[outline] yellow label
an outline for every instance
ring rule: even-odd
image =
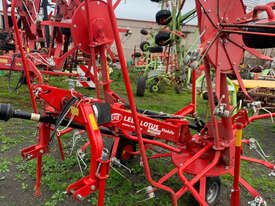
[[[6,59],[1,58],[0,61],[0,63],[8,63],[8,60]]]
[[[72,108],[71,106],[71,114],[74,115],[78,116],[79,114],[79,109],[73,106]]]
[[[239,147],[241,146],[242,142],[242,129],[237,129],[236,134],[236,146]]]
[[[21,63],[16,63],[16,66],[21,66]]]
[[[107,72],[107,79],[109,82],[109,68],[107,64],[107,60],[106,62],[106,66]]]
[[[93,130],[98,130],[98,128],[95,118],[93,114],[89,114],[89,117]]]

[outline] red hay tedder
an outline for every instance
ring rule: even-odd
[[[275,116],[275,113],[248,117],[247,108],[242,109],[236,114],[232,116],[232,108],[229,103],[228,88],[226,78],[227,74],[235,73],[242,89],[247,95],[238,71],[238,66],[243,57],[245,50],[265,60],[272,61],[272,59],[257,52],[254,48],[275,46],[275,18],[273,10],[275,3],[255,7],[252,12],[246,13],[242,0],[207,0],[196,0],[199,30],[204,33],[201,38],[202,55],[197,65],[203,60],[211,113],[211,120],[205,124],[197,121],[194,125],[184,118],[188,115],[196,117],[195,87],[193,87],[192,103],[172,115],[161,114],[136,108],[124,58],[114,11],[120,0],[113,5],[111,0],[85,0],[81,3],[77,0],[76,7],[71,15],[71,23],[59,23],[59,26],[69,28],[72,35],[73,44],[84,53],[89,54],[88,72],[93,70],[97,93],[97,98],[88,98],[73,90],[64,90],[41,83],[31,83],[29,74],[31,66],[36,67],[24,50],[16,22],[15,7],[17,0],[12,0],[12,16],[14,24],[14,29],[19,47],[22,62],[34,109],[34,113],[29,113],[17,110],[13,110],[10,104],[0,104],[0,119],[7,121],[11,118],[29,119],[40,122],[39,127],[38,143],[22,150],[21,154],[26,160],[37,159],[36,195],[40,195],[40,187],[42,156],[50,151],[49,146],[56,133],[58,138],[61,154],[63,154],[60,139],[61,135],[74,129],[86,130],[89,140],[81,150],[91,147],[91,157],[89,175],[73,183],[67,187],[67,193],[73,195],[74,199],[81,200],[92,193],[98,190],[98,206],[104,205],[104,198],[105,184],[109,174],[110,163],[116,155],[118,146],[123,143],[131,141],[138,142],[139,152],[134,152],[129,145],[124,146],[127,155],[139,154],[141,158],[147,180],[153,186],[149,193],[153,192],[157,189],[166,190],[170,195],[174,206],[178,205],[177,200],[189,190],[201,206],[207,206],[213,201],[209,197],[206,185],[211,181],[214,186],[219,183],[218,175],[231,174],[234,178],[231,200],[231,206],[238,206],[240,197],[239,182],[243,185],[254,198],[250,205],[266,205],[263,197],[243,179],[239,176],[240,160],[248,161],[263,165],[271,170],[271,175],[275,176],[275,165],[264,161],[242,156],[242,143],[251,144],[249,140],[242,140],[242,129],[255,120]],[[110,89],[110,82],[106,61],[106,52],[113,40],[115,42],[127,92],[129,105],[125,104],[122,99]],[[148,158],[159,158],[169,156],[175,168],[158,180],[153,180],[148,162]],[[177,191],[163,184],[174,175],[178,175],[183,186]],[[220,104],[215,105],[210,73],[210,66],[216,70],[216,94]],[[145,151],[149,149],[151,144],[165,149],[167,152],[148,157]],[[111,151],[104,150],[103,135],[114,139],[114,143]],[[36,99],[44,102],[43,114],[39,114],[36,105]],[[103,99],[100,95],[98,73],[102,74]],[[60,125],[68,127],[62,133],[56,131]],[[55,22],[49,20],[40,23],[58,26]],[[268,17],[264,20],[259,18],[260,13],[266,13]],[[196,130],[197,134],[191,135],[190,129]],[[193,186],[199,182],[199,192]],[[251,107],[256,108],[260,104],[252,103]],[[100,67],[96,63],[96,59],[100,59]],[[191,174],[192,178],[187,178],[185,174]],[[212,195],[216,199],[215,190]],[[161,139],[173,144],[167,144]]]

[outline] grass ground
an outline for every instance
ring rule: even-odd
[[[8,122],[0,122],[0,206],[21,206],[25,205],[44,206],[55,206],[96,205],[97,194],[93,194],[83,201],[79,202],[74,201],[71,197],[65,195],[64,192],[69,184],[81,178],[77,160],[75,155],[76,151],[87,139],[85,135],[79,140],[72,150],[72,139],[73,133],[69,133],[62,137],[62,141],[65,154],[65,161],[61,161],[56,141],[51,148],[51,153],[43,156],[42,196],[38,197],[33,196],[35,182],[36,168],[36,161],[23,161],[20,155],[20,149],[36,143],[36,125],[34,122],[16,119],[13,119]],[[124,169],[115,167],[115,169],[120,171],[125,177],[120,176],[114,169],[110,169],[110,178],[108,178],[105,196],[105,205],[110,206],[130,206],[137,205],[160,206],[172,205],[169,195],[162,191],[156,191],[156,197],[151,200],[143,202],[138,202],[146,198],[145,193],[135,193],[148,185],[143,170],[139,163],[140,159],[136,157],[127,165],[132,171],[131,175]],[[166,88],[165,92],[158,94],[152,94],[147,90],[144,97],[135,97],[136,105],[140,108],[173,113],[180,109],[191,101],[191,96],[190,91],[186,90],[180,94],[176,94],[172,88]],[[248,163],[243,162],[241,172],[242,176],[265,197],[269,205],[275,205],[275,184],[274,177],[268,177],[268,169]],[[266,152],[270,155],[270,160],[275,159],[274,140],[275,126],[268,120],[261,120],[254,123],[244,131],[245,137],[254,137],[258,139]],[[8,92],[7,75],[5,72],[0,78],[0,103],[11,103],[14,108],[20,109],[28,111],[32,111],[28,93],[25,85],[15,92]],[[164,174],[174,167],[168,159],[164,158],[159,160],[150,161],[153,179],[157,180]],[[221,197],[217,204],[223,206],[230,205],[230,192],[232,181],[230,177],[226,175],[222,177],[222,188]],[[110,76],[114,81],[111,88],[123,98],[127,99],[126,94],[121,75],[119,72],[115,72]],[[67,88],[67,83],[63,77],[59,78],[50,78],[50,84],[63,88]],[[190,195],[186,194],[179,202],[179,206],[190,206]],[[205,116],[206,104],[199,99],[198,111],[201,116]],[[243,189],[241,196],[242,196],[241,205],[247,205],[248,200],[253,200]],[[178,179],[175,178],[170,180],[167,184],[177,188],[181,185]],[[136,73],[130,73],[131,81],[134,93],[135,93],[136,77]],[[95,96],[95,90],[80,89],[80,92],[90,96]],[[257,156],[253,152],[246,148],[248,156]],[[16,80],[19,76],[13,75],[12,86],[14,86]],[[105,140],[105,144],[111,144],[109,140]],[[88,153],[85,159],[89,164]],[[88,168],[84,173],[88,174]]]

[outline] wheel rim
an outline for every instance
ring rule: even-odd
[[[215,201],[218,195],[219,191],[219,187],[218,183],[214,182],[213,182],[211,186],[209,188],[207,192],[207,196],[206,197],[207,203],[211,204],[212,203]]]
[[[133,152],[133,146],[129,144],[130,145],[125,145],[125,146],[122,151],[121,155],[121,159],[125,160],[129,160],[130,159],[132,155],[131,152]]]
[[[143,46],[143,48],[145,51],[148,50],[149,46],[150,45],[146,44]]]
[[[162,24],[167,24],[168,22],[167,17],[164,17],[162,18],[158,21]]]
[[[154,92],[158,92],[159,88],[158,85],[153,85],[152,88],[153,93]]]

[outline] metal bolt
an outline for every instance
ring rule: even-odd
[[[100,1],[97,1],[98,6],[100,3]]]
[[[184,165],[181,163],[178,165],[181,167]]]
[[[240,18],[238,18],[235,20],[239,22],[240,20]]]
[[[83,5],[81,8],[84,12],[85,8]]]
[[[77,28],[77,25],[75,24],[72,26],[75,28]]]
[[[208,13],[211,13],[211,10],[209,8]]]
[[[195,140],[195,138],[192,138],[193,143]]]
[[[85,199],[79,194],[75,196],[77,197],[77,199],[81,200]]]
[[[91,190],[95,190],[95,186],[93,184],[91,187]]]
[[[28,155],[27,158],[27,159],[31,159],[32,157],[32,155]]]
[[[225,166],[225,169],[228,170],[229,168],[229,166]]]
[[[207,40],[207,44],[210,44],[212,42],[208,41]]]
[[[80,46],[82,46],[82,43],[77,44]]]
[[[44,151],[42,148],[39,152],[42,154]]]

